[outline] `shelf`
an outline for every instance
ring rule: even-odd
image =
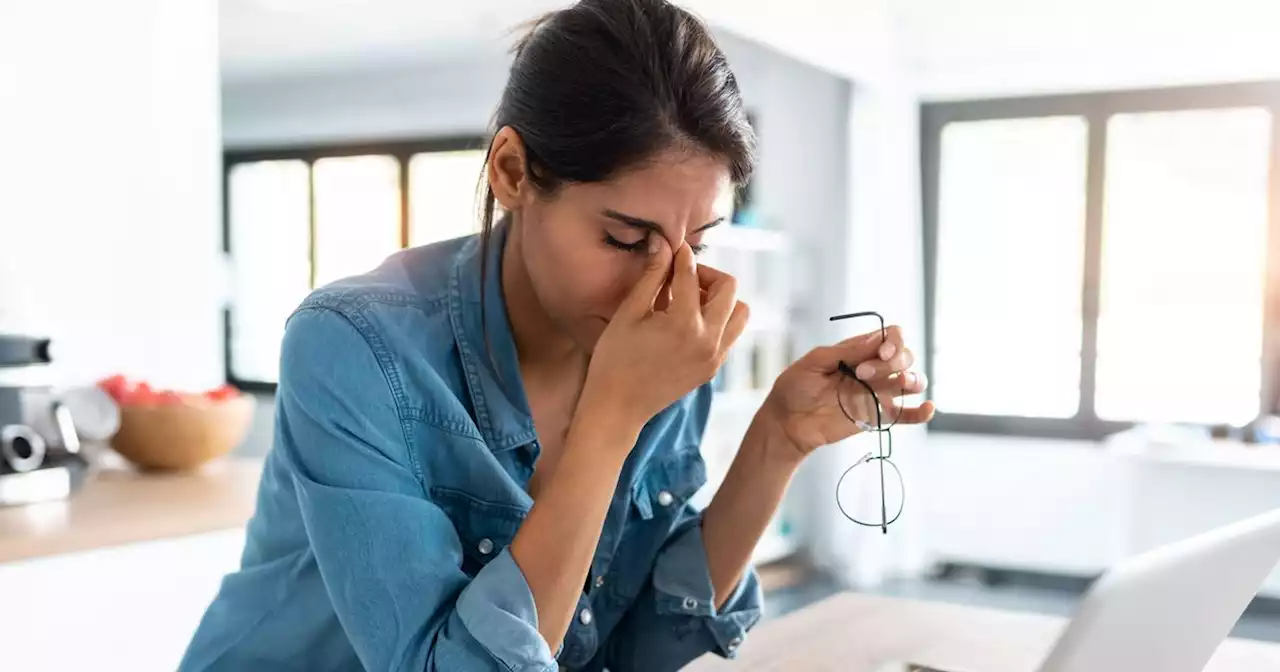
[[[789,331],[791,326],[787,321],[783,312],[777,309],[763,308],[757,308],[751,305],[751,311],[744,332],[755,333]]]
[[[708,236],[708,242],[717,247],[737,250],[758,251],[781,251],[787,249],[789,240],[785,233],[778,230],[736,225],[726,225],[719,227]]]
[[[793,537],[783,536],[777,532],[772,524],[757,544],[752,556],[751,560],[754,565],[763,565],[786,558],[796,551],[796,547]]]
[[[768,395],[769,389],[751,390],[733,390],[714,393],[712,400],[712,413],[744,413],[748,412],[754,414],[764,402]]]
[[[1280,471],[1280,446],[1255,445],[1225,440],[1206,440],[1179,444],[1137,442],[1120,444],[1113,448],[1115,454],[1148,462],[1183,466],[1227,468],[1260,471]]]

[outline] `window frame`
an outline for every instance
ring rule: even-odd
[[[367,155],[391,156],[399,164],[400,212],[400,249],[408,248],[411,231],[410,161],[418,154],[488,149],[489,136],[480,134],[460,134],[425,138],[352,143],[313,144],[254,148],[225,148],[222,157],[222,229],[221,248],[225,259],[231,260],[235,251],[231,231],[231,206],[230,181],[232,171],[239,165],[267,161],[299,160],[307,163],[309,178],[309,253],[312,275],[310,284],[314,287],[316,254],[315,239],[316,223],[313,167],[316,161],[331,158]],[[238,378],[234,373],[233,348],[232,303],[229,298],[222,311],[224,377],[229,384],[246,391],[260,393],[274,393],[278,385],[274,382]]]
[[[1098,441],[1133,424],[1099,419],[1095,409],[1098,322],[1101,291],[1102,236],[1106,175],[1107,122],[1115,114],[1262,107],[1271,114],[1271,145],[1269,149],[1266,258],[1260,413],[1275,410],[1280,389],[1280,81],[1226,84],[925,103],[920,107],[921,196],[925,277],[926,374],[933,380],[938,246],[938,206],[942,133],[948,123],[1067,116],[1083,117],[1087,125],[1085,236],[1082,317],[1080,401],[1074,418],[1049,418],[947,413],[941,408],[929,426],[936,431]]]

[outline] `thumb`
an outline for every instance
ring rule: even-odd
[[[656,297],[666,282],[671,266],[672,255],[669,245],[664,237],[655,233],[650,233],[649,254],[644,272],[619,308],[619,314],[635,317],[640,317],[652,310]]]

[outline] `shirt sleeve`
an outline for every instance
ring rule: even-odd
[[[462,544],[448,516],[427,498],[422,475],[410,449],[415,433],[429,429],[404,409],[395,372],[379,355],[380,341],[346,315],[327,308],[305,307],[291,318],[284,338],[277,406],[277,458],[283,459],[293,479],[305,531],[337,618],[365,668],[377,670],[484,670],[554,672],[558,665],[538,630],[534,598],[520,568],[505,550],[470,579],[462,570]],[[474,439],[434,433],[449,440],[466,441]]]
[[[709,651],[732,659],[750,629],[761,619],[763,602],[759,581],[754,569],[749,567],[723,606],[717,608],[701,530],[702,514],[686,503],[683,518],[658,555],[651,579],[616,630],[609,643],[608,668],[614,672],[630,672],[634,670],[677,670]]]

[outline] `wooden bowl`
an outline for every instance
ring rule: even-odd
[[[219,401],[200,400],[192,403],[153,405],[122,405],[120,429],[111,441],[112,448],[131,463],[144,470],[191,470],[228,453],[241,443],[247,434],[253,416],[255,401],[249,394]]]

